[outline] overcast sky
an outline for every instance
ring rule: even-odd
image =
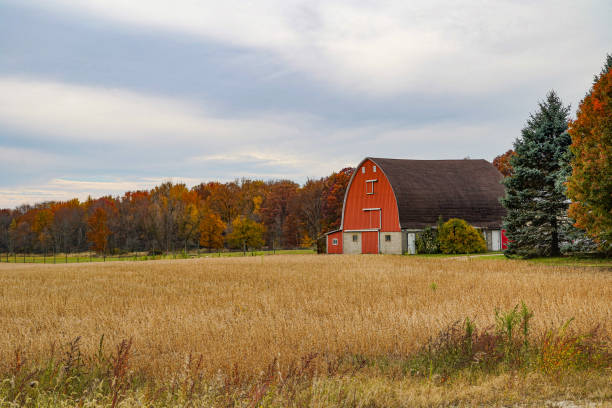
[[[300,182],[358,163],[365,156],[423,159],[482,158],[489,160],[510,148],[529,115],[549,89],[555,89],[566,103],[576,107],[612,48],[612,1],[457,1],[227,0],[221,1],[189,0],[2,0],[0,8],[0,207],[13,207],[24,203],[121,193],[127,190],[151,187],[165,180],[184,181],[190,186],[209,179],[225,181],[240,177],[271,179],[288,178]]]

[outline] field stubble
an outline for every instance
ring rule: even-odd
[[[212,378],[219,373],[231,373],[244,379],[256,377],[276,360],[279,372],[308,355],[360,355],[364,356],[405,355],[414,352],[431,337],[454,322],[468,317],[482,327],[494,324],[493,310],[510,308],[523,301],[534,311],[530,332],[537,336],[573,318],[572,327],[582,333],[598,326],[603,337],[610,339],[612,332],[612,275],[609,271],[537,265],[499,260],[467,260],[429,259],[394,256],[311,256],[306,255],[197,260],[75,265],[0,265],[0,359],[3,373],[9,371],[19,349],[29,362],[44,361],[53,345],[64,344],[81,335],[80,350],[84,355],[95,355],[102,334],[108,344],[117,344],[123,339],[133,338],[132,369],[161,381],[180,371],[189,355],[201,357],[203,374]]]

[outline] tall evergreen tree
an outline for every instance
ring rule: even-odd
[[[571,222],[567,217],[568,201],[564,193],[565,188],[563,182],[567,174],[566,164],[571,138],[567,132],[570,106],[564,106],[556,92],[552,91],[547,94],[546,99],[539,103],[539,109],[535,114],[531,114],[520,136],[514,143],[515,156],[511,158],[513,173],[510,177],[506,177],[503,182],[506,187],[506,194],[501,203],[508,209],[504,224],[509,241],[507,253],[525,256],[558,256],[560,252],[560,243],[564,238],[564,233]]]

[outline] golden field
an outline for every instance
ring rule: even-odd
[[[439,331],[453,322],[469,317],[482,327],[493,324],[494,309],[509,309],[523,300],[534,312],[532,334],[536,336],[573,318],[572,327],[585,332],[599,324],[606,338],[612,336],[612,273],[608,270],[539,265],[507,260],[429,258],[398,256],[353,256],[279,255],[275,256],[95,264],[41,265],[0,264],[0,359],[3,373],[9,370],[17,350],[22,350],[29,363],[46,358],[51,348],[80,336],[80,350],[85,355],[95,354],[102,334],[109,348],[124,339],[134,338],[130,367],[161,381],[180,370],[189,355],[201,357],[203,374],[212,377],[220,372],[248,377],[259,375],[276,357],[279,372],[308,354],[380,356],[411,353]]]

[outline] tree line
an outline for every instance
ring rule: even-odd
[[[184,251],[200,248],[207,250],[231,249],[312,247],[322,233],[339,227],[344,196],[348,182],[353,172],[353,168],[345,168],[324,178],[308,180],[303,186],[289,180],[268,181],[244,179],[224,183],[216,182],[202,183],[190,189],[183,183],[166,182],[150,190],[127,192],[117,197],[105,196],[98,199],[54,201],[0,210],[0,252],[49,253],[94,251],[101,253],[150,252],[154,253]]]

